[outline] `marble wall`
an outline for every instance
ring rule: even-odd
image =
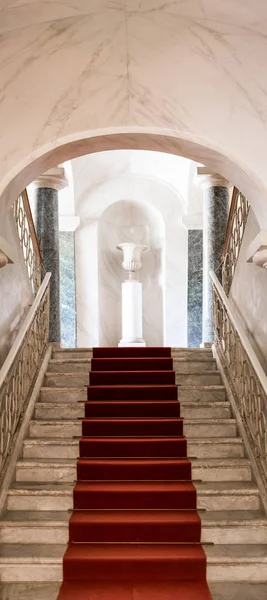
[[[202,341],[202,304],[203,282],[203,230],[189,230],[188,233],[188,311],[187,334],[187,339],[188,347],[199,347]]]
[[[165,262],[164,258],[165,250],[165,228],[163,219],[159,212],[151,205],[128,201],[116,201],[103,213],[99,224],[98,247],[99,282],[99,345],[117,345],[121,337],[121,284],[128,277],[122,267],[122,252],[115,247],[120,243],[129,242],[148,245],[148,249],[142,256],[143,267],[136,277],[143,283],[143,336],[147,344],[151,346],[163,345],[164,339],[164,298]]]
[[[37,0],[30,3],[5,1],[1,3],[0,74],[1,111],[0,116],[0,194],[13,182],[3,200],[10,204],[19,191],[39,173],[54,165],[92,150],[91,136],[129,133],[128,146],[134,147],[135,132],[156,134],[162,150],[168,151],[162,134],[177,137],[176,152],[211,166],[242,189],[254,205],[257,218],[266,221],[265,201],[267,188],[266,159],[266,113],[267,79],[266,68],[267,38],[265,34],[266,20],[266,1],[243,2],[219,0],[194,1],[152,0],[79,0],[56,3]],[[102,145],[96,140],[97,150],[113,147],[107,138]],[[144,149],[149,142],[145,136],[135,142]],[[117,147],[124,148],[125,138],[117,136]],[[22,172],[15,186],[14,178]],[[33,112],[33,104],[39,108]]]
[[[238,261],[229,296],[242,320],[247,333],[257,355],[266,373],[267,373],[267,313],[266,309],[267,287],[267,274],[266,270],[252,263],[247,262],[248,257],[247,252],[250,244],[259,232],[259,227],[252,209],[250,209],[247,223],[242,243]]]
[[[127,204],[142,205],[141,230],[135,229],[136,239],[150,239],[153,251],[144,256],[144,267],[140,274],[144,284],[143,294],[144,304],[144,333],[148,343],[162,343],[172,346],[186,346],[187,342],[187,231],[182,222],[184,210],[183,201],[178,192],[162,182],[151,178],[132,174],[126,175],[103,182],[94,188],[90,188],[90,178],[87,174],[88,190],[85,183],[86,175],[90,170],[90,160],[83,168],[84,180],[76,180],[75,191],[76,204],[81,223],[75,234],[76,258],[77,308],[77,346],[99,345],[100,341],[100,328],[102,328],[101,343],[106,339],[104,331],[109,331],[108,338],[118,342],[121,336],[120,323],[119,291],[123,275],[120,252],[115,250],[116,244],[126,240],[123,225],[114,223],[113,216],[113,229],[105,220],[104,213],[122,198]],[[133,222],[134,214],[131,210],[126,216],[127,236],[132,233],[130,223]],[[162,228],[166,231],[165,249],[157,237]],[[110,319],[110,304],[116,317]],[[113,322],[117,334],[109,332]],[[144,212],[147,205],[149,209],[144,220]],[[159,215],[163,225],[159,227],[159,218],[153,215]],[[98,290],[102,303],[98,305]]]
[[[5,238],[8,243],[12,245],[14,264],[9,264],[0,270],[0,287],[1,291],[0,296],[0,366],[2,365],[18,332],[21,322],[32,303],[33,296],[26,267],[24,262],[23,253],[20,244],[14,218],[13,211],[10,209],[5,226]]]
[[[75,243],[74,236],[75,236],[74,232],[61,232],[59,234],[59,242],[60,286],[60,317],[61,339],[61,346],[67,348],[76,347],[76,295],[75,272],[75,254],[74,249]]]

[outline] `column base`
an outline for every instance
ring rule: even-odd
[[[121,340],[118,344],[118,347],[144,347],[146,346],[146,342],[144,340],[128,341]]]

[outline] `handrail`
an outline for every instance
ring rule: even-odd
[[[249,211],[249,203],[242,193],[236,188],[234,188],[230,208],[228,220],[226,229],[225,238],[222,254],[222,286],[228,297],[230,290],[236,267],[244,234]]]
[[[26,316],[7,356],[0,370],[0,391],[4,382],[20,348],[22,344],[26,334],[32,323],[38,307],[46,291],[51,277],[51,273],[47,273],[45,277],[30,309]]]
[[[35,227],[32,215],[27,189],[24,189],[22,193],[21,192],[21,196],[23,200],[25,211],[29,224],[32,240],[33,238],[33,243],[34,249],[37,255],[39,263],[41,264],[42,262],[42,257],[39,242],[37,236]]]
[[[214,271],[210,271],[210,276],[215,287],[227,310],[229,316],[232,322],[236,329],[241,341],[244,348],[248,355],[253,367],[264,390],[267,396],[267,377],[252,346],[250,342],[245,329],[240,319],[234,310],[232,304],[229,300],[224,291]]]
[[[228,217],[225,234],[224,245],[223,244],[222,257],[221,255],[222,260],[224,259],[227,251],[228,242],[230,234],[230,229],[232,225],[232,222],[234,214],[236,207],[236,203],[239,192],[239,190],[235,187],[233,188],[232,197],[230,203],[230,207]]]
[[[51,274],[47,273],[42,283],[30,309],[22,324],[13,344],[0,371],[0,477],[2,477],[7,463],[7,459],[12,447],[20,420],[27,408],[31,391],[40,368],[44,354],[48,346],[49,340],[49,303],[50,281]]]
[[[239,316],[238,316],[216,276],[214,272],[210,273],[213,285],[214,336],[216,351],[233,395],[238,414],[242,421],[249,445],[261,477],[264,493],[267,499],[267,377],[254,350]]]
[[[34,296],[36,294],[41,284],[42,274],[45,273],[39,243],[37,237],[30,206],[27,190],[25,189],[19,196],[14,204],[14,214],[25,263]]]

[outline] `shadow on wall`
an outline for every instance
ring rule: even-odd
[[[122,267],[122,253],[116,249],[117,245],[124,242],[132,242],[138,244],[146,244],[150,247],[142,256],[142,269],[137,276],[143,284],[143,336],[148,346],[164,345],[164,299],[165,277],[165,227],[163,219],[159,212],[149,204],[126,200],[122,200],[114,203],[104,211],[99,223],[98,238],[99,324],[99,345],[116,345],[121,338],[121,284],[127,276]]]

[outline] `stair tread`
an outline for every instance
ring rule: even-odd
[[[66,544],[8,544],[4,543],[0,545],[0,563],[16,563],[21,562],[40,563],[45,562],[49,564],[62,564],[62,558],[66,548]],[[234,561],[238,561],[246,563],[260,561],[267,564],[267,544],[251,544],[247,545],[241,544],[237,545],[233,544],[225,545],[207,545],[203,544],[208,563],[230,563]]]
[[[194,556],[197,558],[205,556],[203,550],[200,544],[152,544],[147,543],[145,544],[127,544],[123,543],[117,544],[103,544],[99,543],[89,544],[80,543],[78,544],[70,544],[67,549],[66,556],[74,554],[85,559],[89,558],[93,560],[102,559],[118,559],[128,561],[130,557],[132,561],[149,558],[154,559],[175,559],[183,556],[191,560]]]
[[[51,358],[49,362],[49,366],[51,364],[60,364],[69,363],[73,364],[90,363],[93,357],[76,358],[72,358],[71,357],[67,358]]]
[[[178,385],[179,389],[193,390],[216,391],[225,391],[225,385]],[[72,387],[62,386],[60,387],[42,386],[40,391],[46,391],[53,392],[57,393],[61,391],[71,392],[83,390],[86,386]],[[156,388],[161,387],[167,388],[172,387],[177,387],[169,384],[161,385],[157,385],[149,384],[148,387]],[[46,373],[54,376],[63,373],[51,372],[46,372]],[[132,385],[123,385],[122,387],[128,388],[132,387]],[[103,387],[107,386],[93,386],[94,388]],[[107,387],[113,387],[114,388],[118,386],[111,385]],[[82,373],[84,376],[88,372]],[[67,375],[71,375],[71,373],[67,373]],[[74,373],[77,375],[77,372]],[[212,371],[213,373],[216,371]],[[138,387],[144,387],[143,386]]]
[[[199,418],[185,418],[183,419],[179,417],[168,418],[160,417],[153,418],[160,421],[165,420],[182,420],[186,423],[201,424],[214,424],[216,423],[221,424],[221,423],[225,424],[229,423],[234,424],[236,423],[236,419],[230,418],[213,418],[209,419]],[[64,421],[64,424],[77,424],[77,419],[57,419],[59,418],[51,419],[43,419],[39,418],[37,419],[32,419],[31,422],[35,424],[38,423],[55,425],[55,423],[62,425],[62,421]],[[120,421],[125,420],[129,421],[133,420],[153,420],[146,417],[120,417],[122,418],[105,417],[101,418],[97,417],[84,417],[83,421],[84,420],[92,421],[96,420],[111,421],[115,420]],[[139,438],[144,437],[143,435]]]
[[[115,404],[119,406],[131,405],[134,406],[138,405],[138,404],[147,406],[160,405],[164,404],[164,406],[169,404],[174,405],[180,404],[179,399],[175,400],[166,400],[152,400],[148,401],[144,400],[133,401],[129,400],[128,401],[118,400],[98,400],[100,401],[93,400],[83,402],[88,405],[94,404],[100,407],[107,404],[111,406]],[[231,408],[230,402],[226,401],[193,401],[187,400],[182,403],[187,407],[200,408],[214,408],[218,407],[227,408]],[[52,403],[52,406],[64,409],[66,407],[73,407],[73,402],[56,402],[56,401]],[[51,402],[45,402],[39,400],[36,404],[36,406],[51,409]],[[78,402],[82,405],[84,403]],[[72,388],[73,390],[76,388]]]
[[[253,482],[240,481],[234,482],[194,482],[196,488],[199,496],[211,494],[240,495],[260,495],[258,488]],[[29,495],[33,494],[56,495],[72,495],[73,491],[73,485],[69,483],[52,483],[19,482],[13,483],[8,493],[10,495],[22,494]]]
[[[199,517],[196,509],[194,510],[187,510],[183,509],[177,510],[167,510],[167,511],[158,509],[142,510],[136,510],[132,509],[128,510],[119,510],[113,511],[106,509],[100,511],[96,510],[75,510],[72,514],[71,521],[77,523],[90,523],[94,524],[99,523],[114,523],[118,524],[129,523],[178,523],[187,521],[188,522],[199,523]]]
[[[31,445],[38,445],[41,443],[47,445],[55,444],[56,443],[59,445],[78,445],[78,438],[52,438],[54,437],[46,438],[39,437],[37,438],[27,438],[24,440],[24,444]],[[195,444],[227,444],[225,445],[234,444],[238,444],[243,445],[243,440],[239,437],[233,437],[229,438],[225,437],[221,438],[220,437],[210,438],[191,438],[187,436],[187,440],[188,442],[192,441]]]
[[[249,459],[241,457],[242,458],[197,458],[193,460],[193,463],[218,466],[220,464],[223,466],[230,464],[235,465],[250,465]],[[42,465],[44,464],[55,465],[55,466],[64,464],[67,465],[76,465],[78,459],[67,458],[69,459],[62,459],[58,458],[54,459],[48,458],[38,458],[36,459],[32,458],[22,459],[17,462],[17,465],[27,465],[32,466],[33,464],[37,465],[38,464]],[[119,460],[136,460],[132,457],[120,458],[104,457],[92,457],[91,459],[92,461],[99,460],[106,462],[110,460],[114,460],[117,464]],[[162,457],[151,457],[151,459],[146,458],[143,460],[154,460],[158,461]],[[170,457],[170,459],[176,460],[180,458],[183,459],[187,457]],[[138,460],[142,460],[142,457],[138,457]],[[166,460],[166,456],[161,459]],[[85,458],[85,460],[90,460],[90,458]],[[79,460],[83,460],[81,457]]]
[[[7,511],[2,517],[0,521],[0,527],[15,527],[20,526],[35,527],[36,524],[41,526],[50,527],[68,527],[70,515],[68,511],[28,511]],[[258,511],[208,511],[201,513],[202,527],[215,527],[240,526],[244,527],[252,525],[255,526],[267,527],[267,520],[265,515]],[[172,508],[171,512],[186,513],[189,519],[189,511],[179,510],[175,511]],[[119,518],[118,511],[114,510],[114,519],[110,519],[115,521]],[[148,520],[150,520],[153,509],[148,509],[147,514]],[[198,511],[192,510],[191,513],[196,515]],[[95,510],[90,510],[91,518]],[[156,511],[164,513],[164,509]],[[177,515],[177,521],[179,521],[179,515]],[[107,512],[112,512],[109,508]],[[193,516],[191,520],[195,520]],[[168,520],[168,515],[165,519]],[[162,513],[162,520],[164,516]],[[121,509],[119,512],[123,512]]]
[[[66,548],[66,545],[60,544],[10,544],[2,543],[0,546],[0,563],[7,562],[9,563],[14,562],[31,562],[38,563],[42,562],[62,564],[62,558]]]

